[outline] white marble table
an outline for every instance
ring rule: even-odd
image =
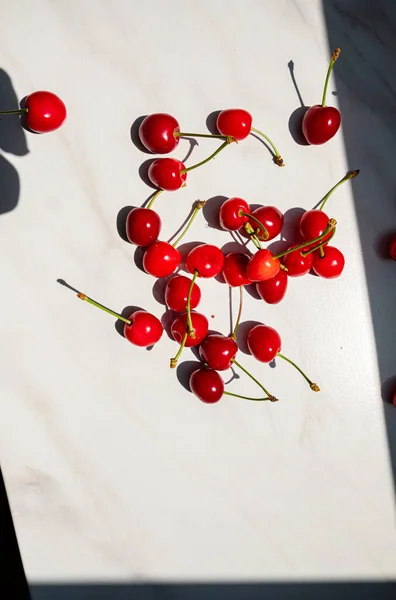
[[[372,320],[353,192],[384,181],[383,193],[394,192],[394,158],[385,154],[394,139],[385,122],[377,121],[382,148],[371,139],[356,141],[358,164],[349,164],[342,131],[323,148],[296,145],[288,130],[289,116],[299,105],[287,64],[293,59],[299,88],[306,104],[319,102],[330,51],[321,3],[314,0],[229,2],[56,0],[10,3],[0,25],[1,66],[10,76],[18,99],[39,88],[57,92],[68,105],[68,121],[59,132],[41,136],[26,133],[27,155],[19,136],[17,155],[2,150],[0,160],[16,167],[21,182],[17,208],[0,216],[0,259],[2,279],[0,369],[0,458],[28,582],[131,581],[221,581],[383,579],[396,577],[396,538],[394,493]],[[157,199],[165,237],[176,231],[196,199],[241,195],[252,203],[273,203],[283,210],[312,207],[349,168],[361,168],[360,183],[344,186],[333,199],[330,212],[338,221],[337,243],[348,260],[342,279],[327,282],[311,276],[291,281],[288,295],[279,306],[269,306],[247,295],[243,320],[261,320],[280,329],[285,351],[303,365],[322,387],[322,393],[314,395],[294,371],[279,363],[274,370],[241,353],[241,361],[282,398],[278,404],[255,404],[229,398],[207,407],[186,391],[167,364],[176,346],[166,335],[151,353],[132,347],[116,332],[111,318],[82,303],[55,282],[60,277],[117,311],[128,305],[141,306],[161,317],[165,309],[152,296],[153,279],[134,267],[134,248],[118,237],[116,215],[125,205],[140,205],[151,192],[138,175],[139,165],[148,158],[130,140],[130,126],[138,116],[157,111],[172,112],[186,130],[204,131],[207,114],[234,105],[251,111],[255,125],[271,134],[285,158],[286,169],[275,168],[265,148],[253,138],[231,147],[212,163],[190,175],[186,189]],[[202,282],[202,311],[215,315],[210,327],[228,333],[228,288],[211,280]],[[230,236],[213,228],[201,216],[185,240],[228,244]],[[377,119],[347,87],[347,83],[338,89],[354,118]],[[377,233],[391,224],[367,211],[364,222]],[[209,140],[195,147],[190,162],[203,158],[216,144]],[[234,391],[257,392],[243,377],[233,383]],[[375,269],[390,280],[395,266],[379,262]],[[190,145],[183,140],[174,155],[182,159]],[[372,169],[376,156],[382,157],[382,171]],[[196,360],[188,350],[184,360]]]

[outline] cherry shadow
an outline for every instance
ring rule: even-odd
[[[174,274],[170,276],[158,279],[155,282],[152,289],[152,294],[155,300],[160,304],[166,306],[165,295],[165,291],[167,284],[175,275]]]
[[[294,141],[299,145],[305,146],[309,145],[303,134],[302,129],[302,124],[303,118],[305,114],[309,107],[305,105],[295,78],[294,67],[294,60],[289,60],[288,67],[294,88],[296,92],[300,106],[294,110],[291,114],[289,118],[288,125],[289,131]]]
[[[148,173],[148,171],[151,165],[156,159],[152,158],[144,161],[139,167],[138,172],[139,176],[144,183],[151,188],[157,190],[158,188],[153,184],[149,178]]]
[[[196,203],[194,203],[191,208],[190,211],[181,224],[177,230],[177,231],[173,233],[171,237],[167,240],[168,243],[172,243],[182,232],[186,226],[194,211],[196,206]]]
[[[189,273],[189,272],[185,267],[185,261],[190,251],[192,250],[203,243],[202,241],[194,241],[190,242],[187,242],[178,246],[177,248],[181,255],[181,265],[180,270],[184,272]]]
[[[145,252],[146,248],[145,247],[137,246],[133,256],[134,263],[137,268],[141,271],[145,273],[147,273],[146,272],[143,266],[143,259]]]
[[[300,220],[302,216],[306,211],[306,209],[299,207],[294,207],[287,210],[284,214],[284,223],[281,235],[283,240],[291,244],[295,243],[301,240],[301,236],[300,232],[299,227]]]
[[[209,227],[222,231],[224,231],[220,225],[219,218],[219,212],[220,208],[224,201],[228,199],[226,196],[221,195],[217,195],[207,199],[206,203],[202,210],[203,215]]]
[[[116,226],[118,234],[124,242],[131,244],[127,236],[126,227],[126,221],[129,213],[135,207],[128,205],[120,209],[117,214],[116,221]]]
[[[142,143],[139,136],[139,129],[141,124],[148,115],[143,115],[134,120],[130,128],[130,137],[132,142],[137,149],[142,152],[146,154],[152,154]]]
[[[169,338],[173,341],[175,341],[171,333],[171,326],[173,322],[177,317],[180,314],[170,309],[167,309],[162,315],[160,320],[165,332]]]
[[[206,126],[209,131],[212,135],[215,135],[219,133],[216,124],[217,119],[219,115],[222,111],[220,110],[215,110],[208,115],[206,119]]]
[[[257,291],[255,282],[250,284],[245,286],[244,285],[244,289],[253,299],[262,301],[261,297],[260,296]]]
[[[251,329],[255,326],[262,323],[258,321],[250,320],[240,323],[238,328],[237,333],[236,339],[239,350],[244,354],[251,355],[251,354],[247,345],[247,336]]]
[[[192,374],[196,369],[203,367],[203,363],[197,361],[189,360],[181,363],[177,366],[176,373],[177,378],[179,382],[186,391],[192,393],[190,388],[189,381]]]
[[[374,240],[374,250],[378,258],[383,260],[392,261],[389,255],[389,244],[393,236],[396,235],[396,229],[394,228],[392,229],[386,230],[377,234]]]

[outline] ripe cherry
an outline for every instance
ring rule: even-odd
[[[393,397],[392,402],[395,407],[396,407],[396,390],[393,394]]]
[[[163,328],[161,323],[157,317],[143,310],[137,310],[130,314],[128,318],[131,323],[124,325],[124,335],[126,339],[136,346],[144,347],[148,347],[153,345],[159,341],[163,332]]]
[[[219,401],[223,395],[224,391],[224,383],[220,375],[215,370],[207,368],[196,369],[191,375],[189,382],[190,388],[194,395],[200,399],[203,403],[213,404]]]
[[[324,143],[331,139],[337,132],[341,123],[341,116],[339,111],[334,107],[330,107],[326,106],[326,97],[328,84],[331,71],[340,53],[340,49],[338,48],[333,52],[326,76],[321,105],[315,105],[309,108],[304,115],[302,125],[303,133],[308,143],[312,145],[319,145]]]
[[[284,297],[286,293],[288,285],[288,276],[284,270],[280,269],[278,273],[273,278],[263,281],[256,283],[256,288],[258,293],[263,300],[269,304],[276,304],[280,302]]]
[[[250,113],[243,109],[228,109],[221,111],[217,118],[216,125],[218,130],[222,135],[231,136],[240,141],[246,138],[250,134],[252,125],[252,117]]]
[[[250,256],[243,253],[233,252],[226,255],[224,259],[224,264],[222,273],[227,284],[232,287],[236,287],[250,284],[251,282],[246,274],[246,267],[250,260]]]
[[[67,117],[67,113],[65,105],[61,99],[52,92],[44,91],[38,91],[32,93],[26,98],[25,107],[20,109],[0,111],[0,114],[17,114],[25,117],[25,122],[28,128],[36,133],[45,133],[53,131],[59,128],[63,124]]]
[[[250,281],[255,282],[267,280],[275,276],[280,271],[280,261],[267,249],[262,249],[257,251],[250,260],[246,268],[246,274]]]
[[[182,275],[177,275],[168,281],[165,290],[165,300],[167,305],[170,309],[178,312],[182,312],[186,310],[188,294],[190,289],[191,281],[189,278]],[[201,298],[201,292],[199,287],[195,282],[193,285],[190,301],[190,308],[193,309],[197,307]]]
[[[345,259],[341,251],[332,246],[327,246],[324,250],[322,257],[319,249],[313,253],[313,269],[318,276],[330,279],[339,277],[344,269],[345,263]]]
[[[264,241],[268,241],[273,239],[280,234],[284,223],[284,217],[282,212],[274,206],[262,206],[254,210],[249,218],[249,222],[255,231],[255,233],[260,240]],[[264,227],[264,231],[260,225],[261,223]]]
[[[222,228],[229,231],[235,231],[240,229],[248,220],[248,216],[250,213],[250,208],[248,204],[244,199],[236,197],[232,197],[223,202],[219,211],[219,221]]]
[[[181,262],[181,256],[179,251],[173,246],[167,242],[161,241],[156,241],[146,248],[143,258],[143,267],[146,272],[158,278],[169,276],[174,272]]]
[[[284,256],[282,260],[283,264],[287,269],[287,275],[293,277],[306,275],[310,271],[312,267],[313,262],[313,258],[312,253],[304,254],[304,250],[307,251],[307,249],[296,250]],[[290,249],[291,249],[295,246],[291,246]]]
[[[166,113],[154,113],[146,117],[142,122],[139,128],[139,137],[143,145],[150,151],[157,154],[165,154],[171,152],[177,147],[180,137],[174,134],[180,133],[180,126],[176,119],[172,116]]]
[[[394,235],[391,239],[389,243],[389,254],[392,259],[396,261],[396,235]]]
[[[139,246],[148,246],[157,239],[161,229],[161,220],[158,213],[148,208],[133,208],[129,213],[126,220],[126,232],[128,239],[130,242]]]
[[[222,271],[224,263],[224,254],[218,247],[208,244],[201,244],[190,251],[186,259],[186,267],[188,271],[193,274],[198,271],[198,276],[205,278],[209,278],[214,277]]]
[[[195,333],[195,337],[193,337],[188,335],[185,342],[185,347],[191,347],[200,344],[207,335],[209,327],[208,319],[203,314],[196,312],[191,312],[191,317],[192,323]],[[176,342],[182,344],[184,338],[187,331],[188,324],[187,319],[187,311],[178,316],[173,322],[171,326],[171,333]]]
[[[200,347],[199,352],[201,359],[210,367],[219,371],[231,368],[234,359],[238,351],[238,347],[235,341],[229,337],[219,334],[211,334],[205,338]]]
[[[151,164],[148,170],[148,176],[151,182],[158,188],[169,191],[174,191],[180,189],[185,183],[187,177],[186,166],[180,161],[173,158],[159,158]]]

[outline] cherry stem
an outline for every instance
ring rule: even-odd
[[[278,259],[292,252],[300,250],[307,247],[307,246],[315,243],[320,241],[330,233],[330,231],[334,230],[336,223],[335,219],[330,219],[328,225],[326,229],[322,234],[322,235],[309,241],[307,241],[301,244],[291,248],[277,255],[273,256],[273,259]]]
[[[277,353],[277,356],[288,362],[290,364],[301,374],[308,383],[312,391],[318,392],[321,390],[320,389],[317,384],[311,381],[307,376],[292,360],[285,356],[280,353]]]
[[[262,224],[260,220],[258,219],[253,215],[249,213],[247,213],[243,211],[239,211],[239,215],[248,217],[248,218],[252,220],[259,225],[259,227],[262,231],[261,236],[265,242],[269,237],[269,233],[266,227]],[[255,233],[258,238],[258,230],[256,230]]]
[[[219,134],[204,134],[185,132],[174,132],[174,137],[191,137],[210,138],[214,138],[226,140],[230,136],[227,136]]]
[[[188,333],[190,337],[194,339],[196,336],[196,334],[192,324],[191,315],[191,298],[192,292],[195,282],[196,279],[198,275],[198,271],[196,269],[193,276],[193,277],[191,281],[190,287],[188,292],[186,309],[187,313],[187,317]]]
[[[129,325],[133,322],[129,320],[124,317],[118,313],[115,312],[90,298],[83,293],[78,293],[77,296],[80,299],[98,308]]]
[[[273,150],[274,154],[274,161],[278,166],[283,167],[284,166],[284,162],[278,150],[275,145],[269,137],[261,131],[253,127],[252,126],[251,131],[251,132],[255,133],[261,136],[266,140]]]
[[[256,247],[258,250],[262,249],[262,247],[260,241],[255,233],[253,228],[249,222],[244,223],[244,228],[247,234],[249,235],[250,239]]]
[[[239,326],[242,314],[243,304],[243,285],[239,286],[239,308],[236,322],[232,333],[230,336],[231,339],[236,340],[237,331]]]
[[[330,75],[334,65],[340,54],[341,50],[340,48],[336,48],[332,55],[327,72],[323,91],[322,100],[322,107],[326,107],[326,99],[327,91]]]
[[[325,257],[325,253],[322,244],[319,248],[320,252],[320,257],[323,258]]]
[[[278,399],[274,397],[254,398],[241,395],[225,391],[222,393],[229,396],[243,399],[257,402],[262,401],[267,401],[276,402],[279,400]]]
[[[24,109],[11,110],[5,111],[0,111],[0,114],[15,114],[20,115],[25,114],[28,112],[28,108],[24,108]]]
[[[187,339],[189,335],[188,331],[186,331],[184,336],[177,353],[174,357],[170,359],[170,368],[176,368],[178,361],[183,350],[185,346]]]
[[[218,154],[226,147],[236,139],[229,137],[231,136],[227,136],[227,139],[217,150],[204,160],[198,163],[187,168],[181,170],[180,173],[182,175],[186,173],[203,165],[208,162],[212,159]]]
[[[187,233],[196,217],[198,213],[204,206],[206,202],[207,201],[203,200],[197,202],[193,212],[186,226],[180,235],[172,245],[172,246],[176,248],[176,247],[180,242],[186,233]]]
[[[277,399],[271,394],[268,391],[253,375],[249,372],[239,363],[234,359],[230,361],[236,366],[239,368],[250,378],[262,389],[271,401],[277,401]]]
[[[322,211],[327,201],[334,191],[341,185],[345,182],[351,179],[356,177],[359,173],[361,171],[357,170],[353,170],[355,171],[351,171],[340,180],[336,185],[332,187],[329,191],[324,197],[319,207],[319,210]]]
[[[321,250],[321,255],[322,259],[324,257],[323,244],[319,244],[311,248],[306,252],[301,253],[301,256],[305,258],[307,255],[317,250]],[[334,236],[337,228],[333,228],[333,229],[330,236],[325,240],[327,244]]]
[[[157,198],[164,190],[160,189],[154,193],[146,207],[148,209],[150,209]]]

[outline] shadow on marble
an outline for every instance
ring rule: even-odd
[[[228,199],[225,195],[217,195],[207,199],[205,206],[202,208],[203,215],[209,227],[213,228],[217,230],[224,231],[220,226],[219,217],[219,212],[220,208],[224,201]]]
[[[300,106],[295,109],[292,113],[289,118],[288,125],[289,131],[293,139],[297,144],[302,145],[309,145],[305,138],[302,132],[302,121],[305,114],[308,109],[308,107],[304,102],[299,88],[295,77],[294,68],[294,61],[290,60],[287,65],[289,69],[290,75],[294,89],[295,89]]]
[[[157,158],[151,158],[146,160],[142,163],[141,164],[138,169],[138,173],[140,178],[146,185],[152,189],[153,189],[157,190],[156,186],[151,182],[148,175],[148,171],[151,165],[156,159]]]
[[[240,323],[237,332],[237,339],[236,339],[238,347],[241,352],[246,355],[251,355],[250,351],[247,344],[247,336],[251,329],[257,325],[262,324],[261,322],[253,320],[248,320]]]
[[[183,387],[187,391],[191,393],[189,382],[192,373],[197,369],[202,367],[202,362],[198,362],[197,360],[187,360],[189,361],[184,361],[177,366],[176,373],[177,378],[179,382]]]
[[[395,100],[396,96],[396,81],[393,75],[396,56],[396,3],[391,0],[361,0],[358,4],[352,0],[331,0],[322,2],[329,43],[329,51],[340,46],[342,53],[334,71],[346,153],[350,168],[355,169],[357,165],[361,170],[360,176],[351,182],[364,262],[379,371],[382,387],[389,453],[396,492],[396,409],[388,403],[391,399],[392,383],[396,383],[396,367],[395,353],[396,325],[395,312],[396,300],[396,272],[391,259],[383,260],[384,243],[390,232],[389,224],[393,224],[396,231],[396,172],[394,166],[396,151]],[[374,214],[375,210],[375,227],[371,226],[370,216]]]
[[[208,130],[212,135],[216,135],[219,134],[216,124],[217,119],[222,110],[215,110],[208,115],[206,119],[206,126]]]

